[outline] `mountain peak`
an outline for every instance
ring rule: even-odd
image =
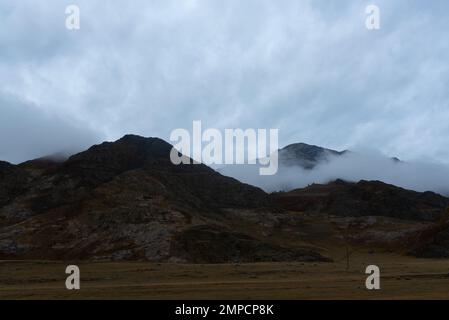
[[[120,142],[139,143],[146,143],[150,141],[156,142],[167,143],[167,142],[157,137],[144,137],[139,135],[133,134],[127,134],[114,142]]]
[[[339,156],[345,153],[347,151],[338,151],[304,143],[296,143],[288,145],[279,151],[280,162],[284,165],[291,166],[298,166],[302,167],[306,169],[313,169],[319,162],[328,160],[329,156]]]
[[[77,154],[69,158],[69,162],[89,159],[90,161],[103,159],[105,160],[115,158],[115,159],[119,158],[123,160],[127,159],[129,160],[133,159],[139,162],[145,161],[145,160],[157,158],[164,158],[168,157],[172,146],[165,141],[159,138],[154,138],[152,137],[148,138],[136,135],[126,135],[121,138],[113,142],[104,142],[98,145],[95,145],[83,152]]]

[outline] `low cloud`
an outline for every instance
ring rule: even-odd
[[[60,152],[68,154],[77,152],[101,140],[101,136],[93,130],[90,130],[75,121],[71,121],[49,114],[42,110],[37,106],[18,99],[12,96],[8,96],[2,95],[0,99],[0,159],[14,163],[18,163],[35,158],[50,155],[56,152]]]
[[[297,188],[302,188],[314,183],[324,184],[337,179],[356,182],[363,180],[378,180],[408,189],[422,192],[427,191],[432,191],[449,196],[449,167],[445,165],[432,163],[420,163],[398,162],[381,154],[373,152],[361,153],[350,152],[338,157],[331,157],[328,162],[323,162],[310,171],[299,167],[291,167],[281,166],[275,176],[259,176],[257,166],[246,165],[242,166],[229,166],[219,169],[222,174],[233,177],[243,182],[258,186],[268,192],[291,190]]]

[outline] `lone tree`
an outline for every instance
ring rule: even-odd
[[[353,236],[357,223],[356,223],[352,221],[345,221],[344,223],[340,224],[336,223],[338,222],[333,223],[334,229],[338,232],[339,236],[339,237],[343,242],[345,251],[344,254],[344,258],[346,261],[346,270],[347,272],[350,268],[350,260],[352,255],[354,254],[355,250],[352,245]]]

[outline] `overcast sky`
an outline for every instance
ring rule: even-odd
[[[0,8],[0,159],[16,162],[59,151],[80,148],[106,140],[113,140],[127,133],[168,138],[174,128],[191,128],[193,120],[203,120],[203,126],[219,128],[280,128],[280,146],[299,141],[335,149],[370,148],[407,160],[427,160],[449,163],[449,47],[448,26],[449,2],[445,0],[375,0],[369,1],[231,0],[123,1],[1,0]],[[81,11],[81,30],[75,31],[65,29],[65,7],[70,4],[78,4]],[[365,9],[368,4],[377,4],[381,11],[381,30],[368,31],[365,26]]]

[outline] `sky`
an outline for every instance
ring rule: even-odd
[[[296,142],[304,142],[338,150],[368,148],[405,160],[449,163],[449,39],[447,35],[449,7],[448,0],[373,0],[369,1],[351,0],[334,1],[314,0],[158,0],[109,1],[91,0],[1,0],[0,5],[0,159],[14,163],[61,151],[77,151],[105,140],[115,140],[128,133],[160,137],[168,140],[171,131],[177,128],[191,129],[193,120],[201,120],[205,128],[279,128],[280,147]],[[365,7],[371,4],[380,7],[380,30],[367,30]],[[72,4],[80,7],[80,30],[66,29],[66,6]]]

